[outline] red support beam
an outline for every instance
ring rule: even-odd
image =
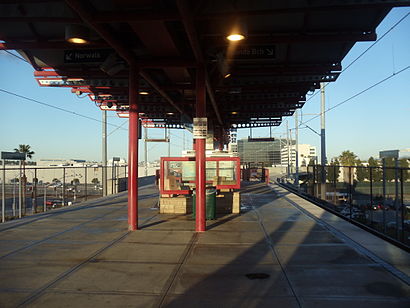
[[[10,41],[5,43],[0,43],[0,50],[12,50],[25,49],[29,50],[40,49],[73,49],[73,44],[68,42],[61,41],[57,42],[18,42],[14,41],[12,42]],[[88,44],[80,45],[76,45],[74,49],[81,49],[100,48],[104,47],[106,48],[110,46],[104,42],[101,41],[97,42],[91,42]]]
[[[127,61],[130,66],[138,64],[135,55],[132,50],[129,50],[127,46],[125,46],[121,40],[112,33],[111,29],[108,25],[104,24],[98,24],[93,21],[94,17],[96,13],[96,10],[90,9],[89,3],[84,1],[78,0],[65,0],[66,4],[75,12],[77,13],[79,17],[99,34],[109,45],[113,47],[122,58]]]
[[[195,227],[196,232],[204,232],[206,229],[206,213],[205,209],[206,199],[206,178],[205,147],[206,139],[195,139],[196,161],[196,229]],[[197,76],[196,85],[197,89],[196,116],[200,118],[206,117],[206,96],[205,73],[205,69],[201,66],[197,71]]]
[[[182,23],[184,24],[185,30],[196,60],[200,63],[204,63],[204,57],[201,45],[196,30],[195,23],[193,17],[194,15],[189,8],[188,4],[186,0],[177,0],[177,6],[179,11],[182,18]],[[207,71],[205,69],[205,83],[208,94],[210,100],[219,124],[223,126],[223,121],[215,98],[214,91],[212,88]]]
[[[139,72],[135,65],[130,66],[129,81],[129,133],[128,174],[128,229],[133,231],[138,229],[138,113],[137,108],[138,78]]]
[[[209,20],[218,19],[231,20],[239,17],[262,16],[269,16],[283,14],[296,14],[320,12],[350,10],[375,9],[377,8],[382,9],[397,7],[409,6],[409,1],[389,1],[391,2],[383,1],[341,1],[335,4],[334,1],[329,1],[328,4],[310,5],[291,7],[281,7],[268,10],[265,9],[261,10],[237,10],[233,13],[225,13],[227,12],[206,14],[196,16],[196,20]]]
[[[374,41],[378,38],[375,32],[370,32],[368,33],[334,33],[312,34],[296,33],[283,35],[257,36],[248,36],[245,43],[250,46],[257,45],[265,45],[283,43],[300,43],[305,42],[309,43],[326,42],[346,42],[369,41]],[[219,47],[228,46],[229,42],[223,34],[211,33],[203,39],[205,46],[215,46]],[[227,60],[233,60],[236,58],[227,58]]]

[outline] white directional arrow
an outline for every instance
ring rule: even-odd
[[[270,56],[274,56],[274,49],[272,48],[266,48],[267,55]]]
[[[74,54],[70,53],[66,53],[65,58],[66,61],[71,61],[72,59],[72,55]]]

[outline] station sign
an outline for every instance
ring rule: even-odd
[[[112,52],[112,50],[108,49],[94,49],[90,50],[65,50],[64,53],[64,63],[97,63],[105,61],[107,58]]]
[[[2,150],[1,155],[1,159],[6,160],[26,160],[26,153],[14,152],[3,152]]]
[[[229,130],[230,136],[230,144],[237,144],[237,130],[236,128],[232,128]]]
[[[399,157],[399,150],[388,150],[384,151],[380,151],[379,153],[379,157],[382,159],[383,158],[393,158],[398,159]]]
[[[80,86],[99,87],[128,87],[128,79],[93,79],[71,78],[38,78],[37,80],[40,86],[57,87],[76,87]]]
[[[201,117],[203,118],[194,118],[193,121],[193,138],[196,139],[206,139],[207,137],[207,118],[205,117]]]
[[[238,59],[275,59],[276,57],[276,46],[274,45],[266,45],[262,46],[250,46],[238,47],[233,53],[233,58]]]

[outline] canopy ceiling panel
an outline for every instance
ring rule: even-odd
[[[313,0],[261,1],[229,0],[225,1],[147,0],[143,1],[123,0],[18,0],[0,0],[0,48],[16,50],[30,62],[35,70],[35,77],[41,86],[58,86],[71,88],[74,93],[87,93],[97,104],[113,106],[108,110],[121,111],[122,117],[127,110],[129,64],[135,64],[141,69],[139,111],[147,119],[161,119],[165,125],[189,125],[195,115],[196,68],[205,66],[207,94],[207,115],[210,126],[223,128],[279,125],[282,117],[292,115],[295,110],[303,106],[307,92],[319,88],[320,82],[335,82],[342,68],[340,63],[356,42],[376,41],[375,29],[394,6],[410,6],[410,1],[368,0],[343,1],[339,0]],[[81,31],[87,43],[75,44],[68,42],[66,32]],[[225,37],[235,28],[246,37],[239,42],[231,42]]]

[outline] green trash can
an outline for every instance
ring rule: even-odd
[[[217,191],[215,187],[207,187],[206,190],[206,220],[212,220],[216,219],[216,197]],[[192,217],[196,219],[196,192],[194,189],[193,193],[192,204]]]

